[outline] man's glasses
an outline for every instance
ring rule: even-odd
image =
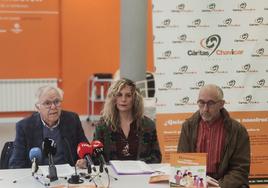
[[[53,101],[46,101],[40,104],[42,105],[46,108],[51,108],[51,107],[53,103],[55,107],[60,107],[61,105],[61,103],[62,101],[58,99],[57,99]]]
[[[210,100],[206,102],[203,100],[198,100],[197,103],[200,108],[201,108],[205,107],[206,104],[208,108],[215,106],[218,102],[222,101],[221,100],[217,101]]]

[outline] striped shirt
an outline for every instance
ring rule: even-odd
[[[211,124],[209,124],[202,120],[200,121],[198,130],[197,147],[197,152],[207,153],[207,172],[208,174],[212,174],[217,173],[218,168],[220,163],[221,157],[222,152],[223,152],[225,136],[225,132],[224,127],[223,120],[221,117]]]

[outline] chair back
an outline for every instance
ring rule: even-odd
[[[5,143],[1,153],[0,165],[0,169],[8,169],[9,167],[9,160],[12,154],[13,150],[13,142],[11,141],[9,141]]]

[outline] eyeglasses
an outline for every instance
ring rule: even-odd
[[[58,99],[57,99],[53,101],[46,101],[40,104],[42,105],[46,108],[51,108],[52,104],[54,104],[54,106],[59,107],[60,107],[62,101]]]
[[[222,100],[216,101],[210,100],[206,102],[202,100],[198,100],[197,103],[200,108],[206,107],[205,106],[206,104],[208,108],[212,107],[217,104],[217,103],[221,101]]]

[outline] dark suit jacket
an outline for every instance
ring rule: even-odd
[[[31,116],[24,119],[20,121],[16,124],[16,137],[14,143],[14,150],[9,162],[9,168],[31,168],[31,162],[29,158],[29,151],[34,147],[38,147],[42,150],[43,134],[43,129],[44,125],[42,123],[39,113],[35,112]],[[62,139],[64,154],[66,162],[70,164],[70,165],[74,165],[74,163],[78,158],[77,151],[77,145],[81,142],[89,142],[85,136],[79,117],[76,113],[66,111],[62,111],[61,113],[59,126]]]

